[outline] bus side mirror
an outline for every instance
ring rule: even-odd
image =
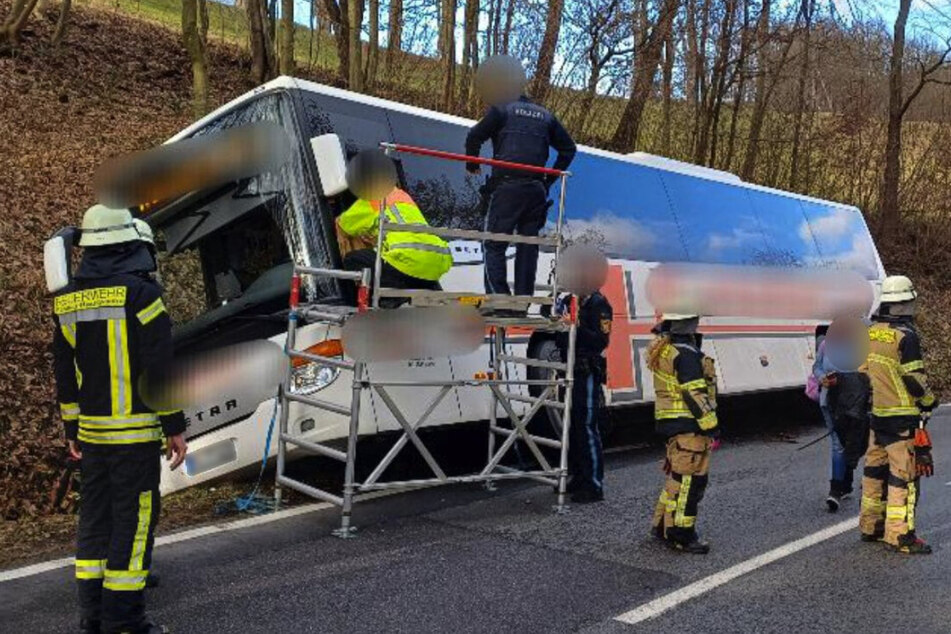
[[[340,138],[335,134],[327,134],[312,138],[310,142],[323,192],[325,196],[335,196],[349,189],[346,178],[346,160]]]

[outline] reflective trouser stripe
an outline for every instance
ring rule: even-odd
[[[662,490],[659,499],[659,504],[663,505],[667,512],[674,513],[677,508],[677,500],[670,498],[666,490]]]
[[[904,520],[906,517],[907,510],[905,506],[887,506],[886,513],[887,519],[892,520]]]
[[[113,570],[105,569],[103,588],[107,590],[116,591],[138,591],[144,589],[149,571],[123,570]]]
[[[139,498],[138,524],[134,538],[129,568],[138,571],[143,570],[143,563],[150,526],[152,511],[152,491],[145,491],[140,493]]]
[[[674,518],[674,526],[679,527],[690,527],[694,525],[695,521],[695,517],[687,517],[685,514],[687,502],[692,481],[692,476],[688,475],[682,475],[681,480],[680,489],[676,503],[676,510]]]
[[[871,498],[864,495],[861,500],[861,504],[862,508],[872,513],[880,514],[884,512],[886,504],[883,500]]]
[[[909,482],[907,490],[907,522],[909,531],[913,531],[915,528],[915,510],[917,494],[916,484],[913,482]]]
[[[78,579],[88,580],[103,579],[106,566],[106,560],[81,560],[77,559],[75,562],[75,577]]]

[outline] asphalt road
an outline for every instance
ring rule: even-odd
[[[343,541],[328,535],[338,520],[333,509],[163,546],[156,550],[164,585],[148,594],[151,613],[177,633],[328,632],[697,632],[913,632],[920,634],[951,633],[951,410],[943,408],[931,424],[938,476],[925,480],[918,515],[919,532],[936,547],[930,557],[908,557],[887,552],[882,545],[860,543],[856,527],[746,572],[682,603],[682,589],[702,579],[723,579],[723,571],[855,517],[859,501],[851,499],[839,514],[827,514],[823,501],[827,486],[828,445],[824,442],[799,452],[795,448],[823,432],[819,427],[794,427],[799,445],[770,435],[742,434],[730,438],[714,456],[710,487],[701,509],[700,527],[714,548],[706,557],[670,552],[648,536],[648,522],[661,482],[658,447],[618,452],[608,457],[607,501],[556,515],[549,511],[554,498],[545,486],[506,484],[491,494],[476,487],[436,488],[373,501],[357,507],[358,539]],[[0,632],[70,632],[75,625],[75,595],[69,567],[0,584]],[[670,610],[632,626],[614,619],[673,592]]]

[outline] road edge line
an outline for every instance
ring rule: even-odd
[[[773,549],[757,556],[713,574],[639,606],[612,619],[631,626],[654,618],[683,603],[706,593],[735,579],[795,553],[854,529],[858,529],[858,517],[854,517]]]

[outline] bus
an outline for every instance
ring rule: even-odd
[[[250,341],[270,340],[282,346],[286,335],[289,287],[293,264],[339,269],[340,257],[333,222],[346,200],[340,195],[326,195],[312,139],[336,134],[347,156],[386,142],[462,153],[470,120],[289,77],[280,77],[231,101],[169,139],[169,143],[261,121],[278,123],[290,139],[291,155],[280,173],[261,174],[206,191],[194,192],[151,208],[145,218],[162,235],[163,269],[181,272],[167,289],[172,307],[187,295],[187,315],[173,313],[176,351],[202,352]],[[768,267],[837,267],[859,272],[877,292],[886,273],[860,209],[747,183],[732,174],[641,153],[624,155],[581,145],[571,166],[565,205],[565,237],[594,242],[609,256],[609,276],[602,290],[614,308],[605,399],[612,407],[648,403],[654,398],[644,354],[657,318],[644,290],[648,271],[662,262],[737,264]],[[739,394],[791,388],[805,384],[821,323],[815,320],[720,318],[702,320],[703,349],[718,362],[720,394]],[[276,397],[237,393],[186,410],[190,458],[183,469],[162,472],[162,492],[179,490],[259,463],[264,453],[268,427],[275,414]],[[400,180],[434,226],[481,229],[484,217],[483,182],[466,173],[463,164],[405,153],[394,156]],[[375,380],[397,379],[411,371],[419,380],[464,379],[488,369],[488,351],[486,347],[464,356],[369,364],[368,372]],[[293,369],[294,390],[348,407],[351,396],[349,373],[307,362]],[[322,443],[347,437],[348,417],[293,403],[288,417],[292,435]],[[459,387],[428,417],[426,427],[488,420],[490,400],[476,388]],[[449,242],[455,264],[441,281],[444,290],[481,292],[483,279],[481,243],[469,241]],[[401,427],[375,393],[364,391],[359,430],[361,437],[395,431]],[[337,281],[306,276],[302,295],[307,301],[336,302],[346,296]],[[543,333],[507,339],[511,355],[545,358],[554,344]],[[315,347],[341,336],[336,325],[308,324],[298,330],[297,348]],[[428,399],[413,392],[422,388],[393,388],[393,395],[409,418],[419,415]],[[549,283],[553,253],[541,252],[537,284]]]

